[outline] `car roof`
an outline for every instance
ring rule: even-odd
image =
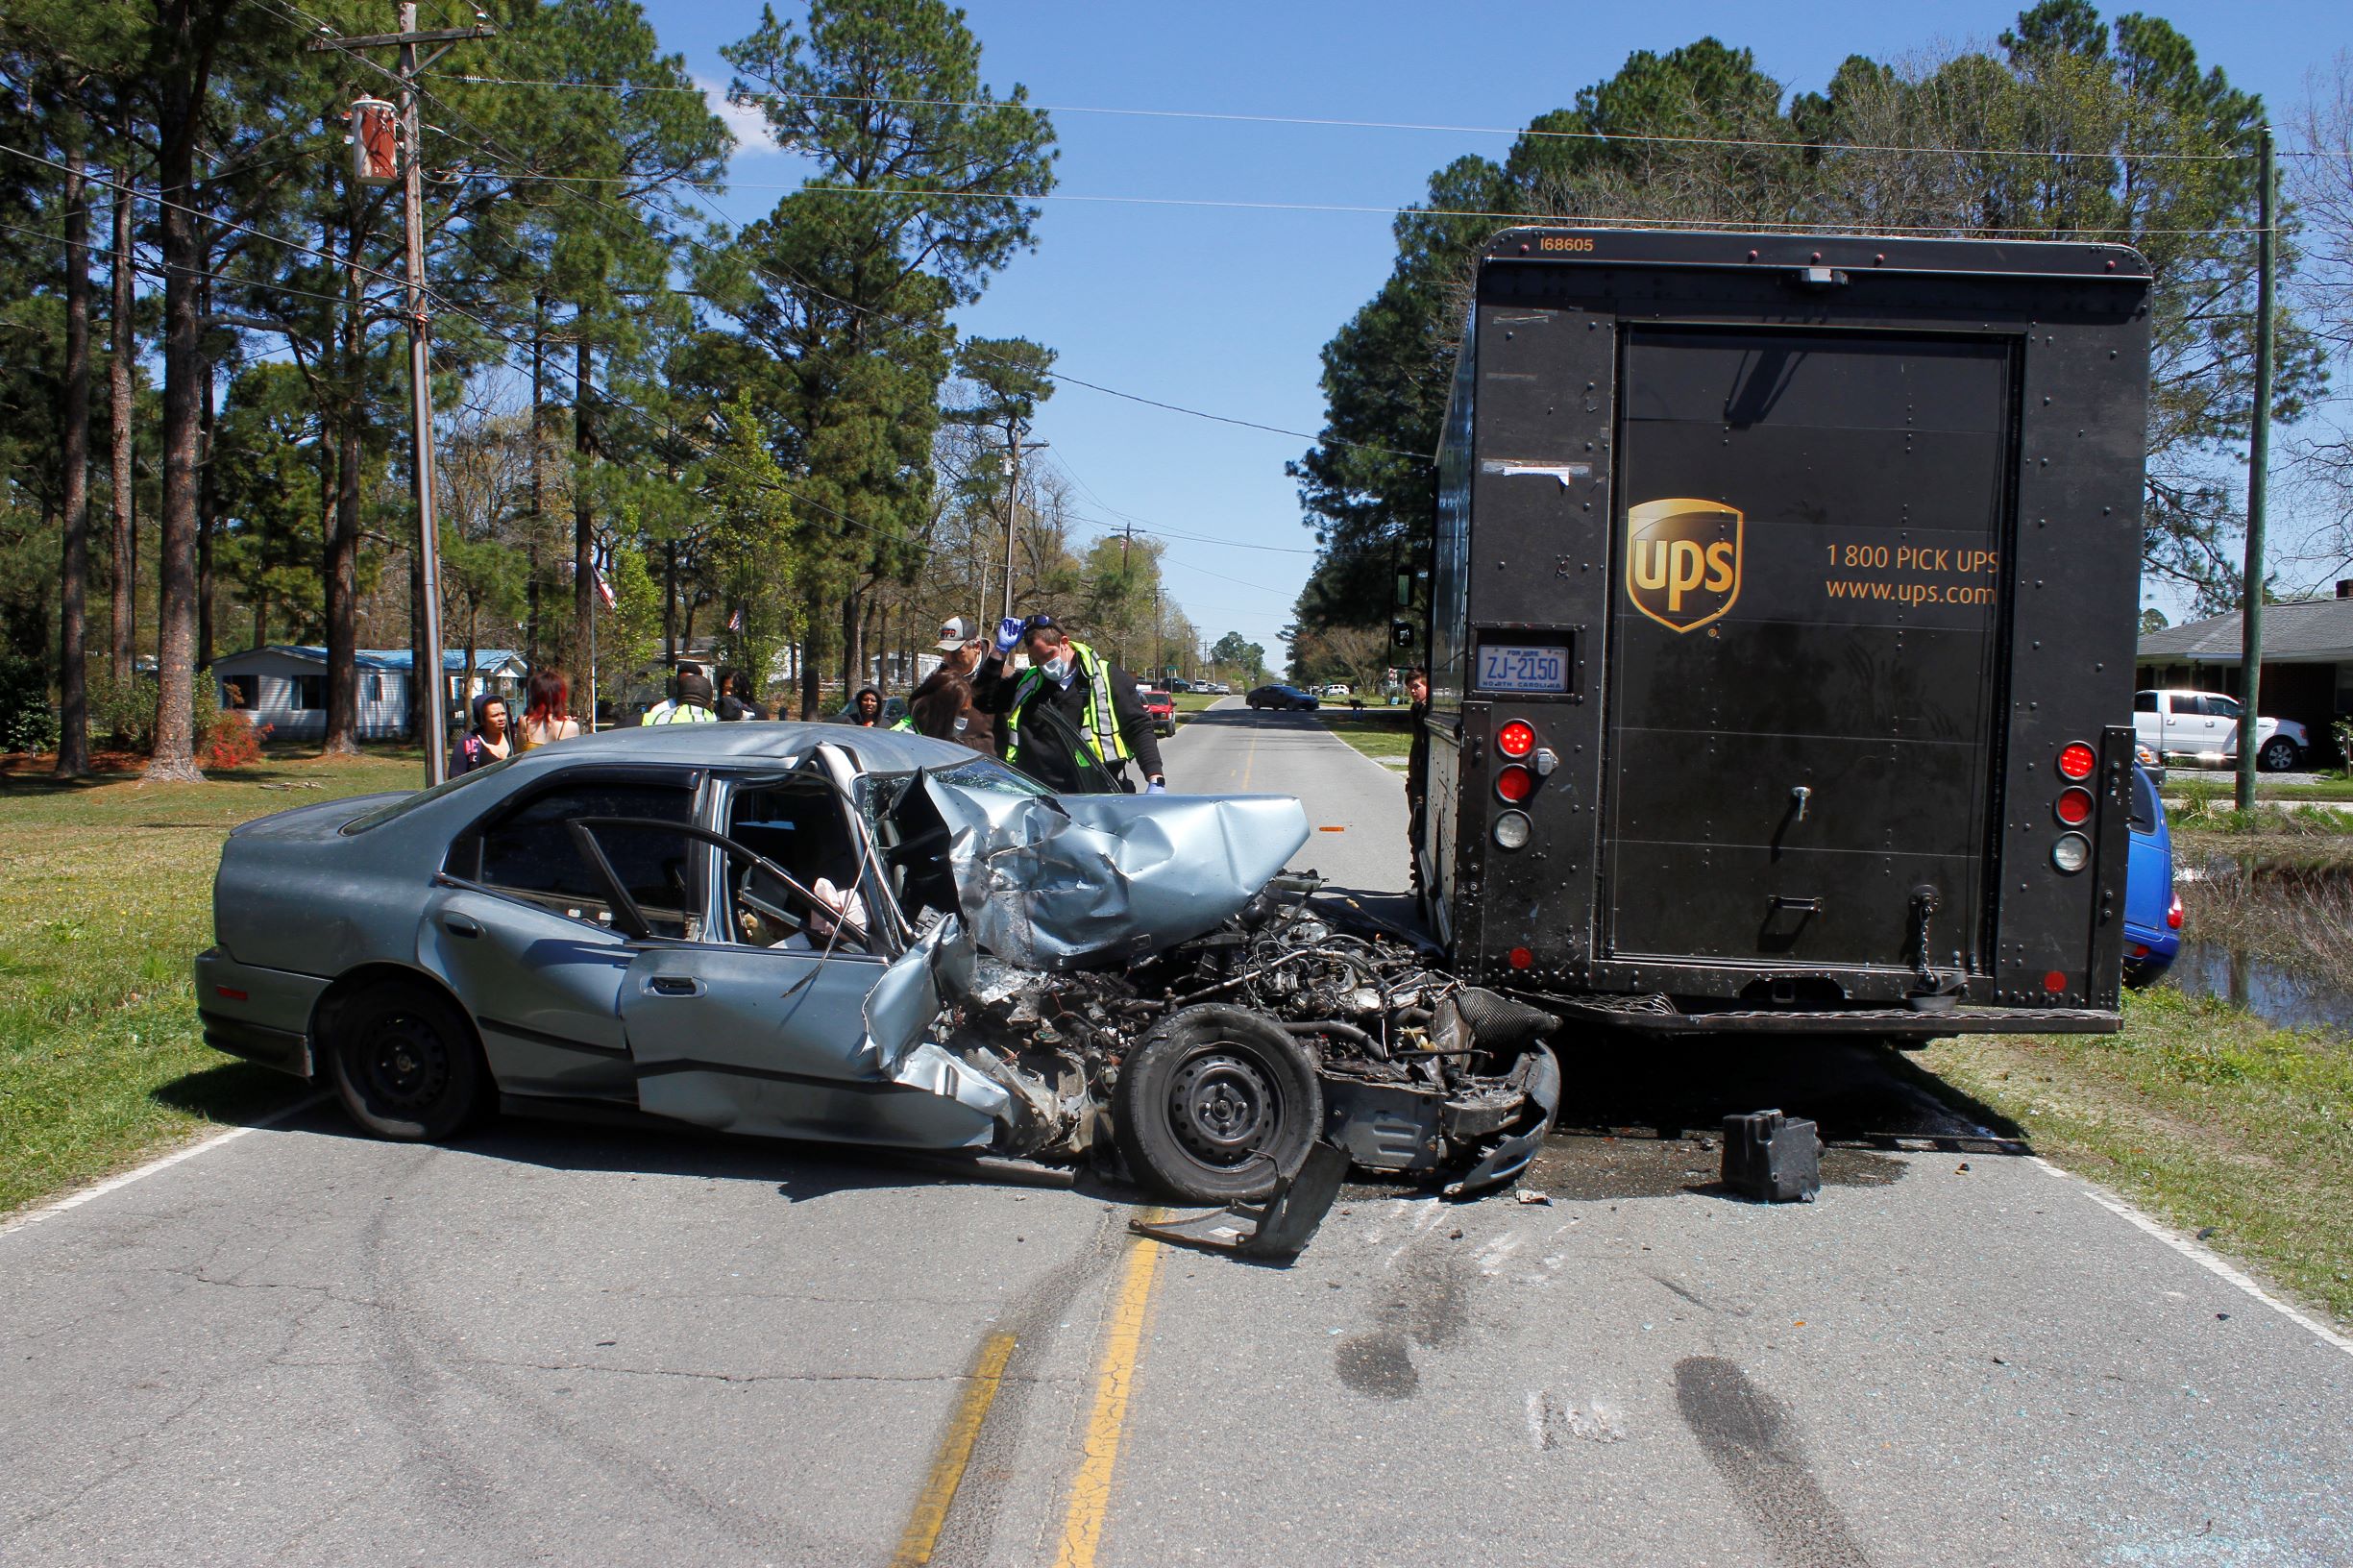
[[[819,743],[831,744],[853,754],[865,772],[902,772],[971,760],[975,754],[969,747],[907,731],[817,723],[747,721],[743,722],[634,726],[605,731],[537,747],[521,759],[522,764],[559,767],[586,761],[650,762],[718,765],[798,758]]]

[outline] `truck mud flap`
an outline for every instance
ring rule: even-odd
[[[1505,1137],[1477,1161],[1461,1178],[1441,1189],[1447,1198],[1467,1198],[1515,1180],[1534,1157],[1554,1120],[1560,1100],[1562,1076],[1556,1059],[1549,1048],[1539,1045],[1531,1050],[1532,1061],[1526,1090],[1531,1114],[1520,1131]]]
[[[1262,1203],[1238,1203],[1202,1215],[1163,1221],[1130,1220],[1131,1231],[1154,1239],[1205,1251],[1230,1254],[1248,1261],[1287,1265],[1305,1249],[1334,1204],[1351,1162],[1345,1151],[1320,1139],[1311,1144],[1298,1174]]]

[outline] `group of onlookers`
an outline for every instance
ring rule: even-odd
[[[880,691],[870,685],[857,693],[843,720],[853,726],[910,730],[1005,759],[1057,792],[1136,788],[1128,765],[1137,764],[1146,794],[1166,788],[1157,739],[1131,675],[1066,633],[1050,615],[1002,620],[993,639],[976,635],[961,617],[943,622],[936,646],[943,660],[911,693],[904,717],[886,723],[887,704]],[[582,732],[569,714],[569,683],[558,671],[534,670],[527,684],[527,704],[518,720],[502,696],[485,693],[473,700],[473,726],[458,746],[453,772],[464,772]],[[748,671],[723,668],[716,682],[691,660],[674,667],[670,696],[644,712],[643,725],[769,720],[772,712],[757,699]],[[1009,664],[1017,649],[1027,656],[1026,669]]]
[[[569,714],[569,681],[561,672],[544,669],[531,671],[526,684],[525,703],[520,716],[513,714],[507,698],[496,693],[479,693],[472,702],[473,724],[456,747],[452,773],[463,773],[557,741],[579,736],[582,726]]]

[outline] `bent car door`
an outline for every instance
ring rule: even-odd
[[[918,1034],[938,1011],[937,993],[923,971],[934,955],[921,943],[891,964],[864,956],[713,945],[650,947],[637,954],[622,985],[621,1011],[638,1070],[638,1104],[647,1112],[735,1133],[919,1148],[987,1147],[1005,1092],[933,1046],[912,1043],[900,1051],[897,1073],[885,1066],[889,1055],[869,1026],[870,1001],[897,978],[921,1015]]]
[[[773,944],[667,940],[643,932],[621,986],[620,1015],[635,1067],[640,1109],[714,1129],[758,1135],[923,1148],[986,1147],[1008,1102],[1006,1090],[925,1039],[958,966],[970,962],[960,921],[945,919],[896,957],[889,955],[888,912],[871,932],[844,919],[835,932],[807,887],[778,865],[720,835],[693,830],[691,835],[720,850],[729,870],[723,895],[725,932],[790,933]],[[635,919],[625,906],[619,923]]]

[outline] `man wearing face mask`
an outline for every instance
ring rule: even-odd
[[[993,652],[972,678],[976,701],[984,710],[999,716],[1006,759],[1054,792],[1078,793],[1087,790],[1085,762],[1097,763],[1122,789],[1134,793],[1128,765],[1138,765],[1149,795],[1166,792],[1158,742],[1131,675],[1103,658],[1090,646],[1067,637],[1051,616],[1038,615],[1023,621],[1008,619],[1000,623]],[[1041,730],[1065,728],[1078,736],[1089,756],[1077,759]],[[1006,658],[1017,645],[1028,654],[1031,668],[1016,674],[1006,669]],[[1052,711],[1064,723],[1045,727],[1028,722],[1042,709]]]

